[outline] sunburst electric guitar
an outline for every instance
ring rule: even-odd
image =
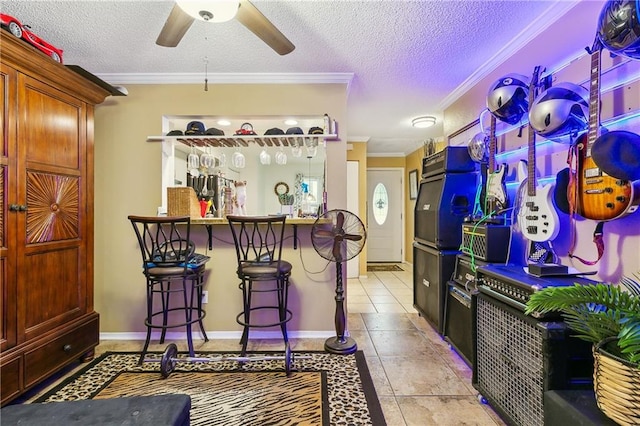
[[[490,139],[489,150],[488,169],[486,189],[485,214],[493,216],[506,209],[508,200],[506,189],[505,180],[508,168],[507,164],[501,164],[496,171],[495,158],[497,141],[496,136],[496,118],[491,114],[490,131]]]
[[[638,185],[640,181],[635,181],[634,184],[626,180],[618,179],[603,172],[594,161],[591,156],[591,146],[598,139],[600,132],[600,96],[601,56],[602,46],[597,36],[593,46],[590,50],[591,61],[588,132],[578,139],[575,146],[577,161],[575,179],[575,184],[569,184],[567,192],[569,201],[574,203],[574,211],[584,218],[601,221],[606,221],[619,218],[633,212],[637,209],[638,197],[633,195],[639,190]]]
[[[555,239],[559,232],[560,225],[558,215],[553,203],[553,195],[554,185],[550,184],[538,187],[536,172],[536,160],[535,133],[529,124],[528,135],[528,152],[526,190],[526,195],[522,195],[517,218],[519,226],[524,237],[533,242],[541,242]],[[529,106],[533,103],[537,94],[537,90],[540,67],[536,65],[529,89]]]

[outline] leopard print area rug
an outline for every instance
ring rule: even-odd
[[[34,402],[48,402],[176,393],[188,394],[192,397],[191,425],[295,425],[386,425],[362,351],[349,355],[338,355],[321,352],[295,352],[291,375],[287,378],[283,360],[263,360],[240,363],[236,361],[215,359],[238,356],[238,353],[197,353],[196,358],[213,358],[213,362],[178,362],[174,371],[165,379],[160,375],[160,362],[147,362],[137,366],[139,354],[130,352],[107,352]],[[253,352],[247,356],[278,356],[282,353]],[[161,359],[162,353],[149,353],[147,359]]]

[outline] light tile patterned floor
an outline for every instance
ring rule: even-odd
[[[491,426],[506,424],[487,405],[481,404],[471,383],[472,371],[431,326],[413,307],[413,282],[411,265],[404,264],[404,271],[384,272],[368,272],[367,277],[347,280],[347,293],[348,328],[359,349],[364,351],[388,426],[449,426],[468,425]],[[133,341],[103,341],[96,349],[97,355],[109,350],[124,351],[141,351],[143,342]],[[197,341],[197,350],[238,350],[238,341],[234,340]],[[323,350],[325,339],[291,339],[292,350]],[[250,340],[249,350],[282,350],[282,342],[274,340]],[[25,399],[32,400],[64,378],[50,381]],[[162,345],[155,343],[151,345],[150,350],[165,350],[166,342]],[[186,350],[186,342],[176,342],[181,350]],[[72,374],[76,369],[67,369],[66,374]]]

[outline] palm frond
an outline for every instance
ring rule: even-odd
[[[572,329],[577,337],[595,344],[609,337],[617,337],[614,353],[634,363],[640,362],[640,284],[635,280],[628,278],[623,278],[618,286],[601,283],[590,285],[582,285],[578,284],[568,287],[548,287],[532,294],[526,305],[525,313],[530,314],[535,312],[544,313],[555,311],[561,313],[568,327]]]
[[[620,347],[622,354],[626,355],[626,358],[633,362],[640,362],[640,320],[636,319],[624,322],[623,326],[618,336],[618,346]]]
[[[640,280],[640,276],[634,273],[635,280],[628,277],[622,277],[620,281],[620,285],[621,285],[631,294],[640,297],[640,282],[637,282]]]

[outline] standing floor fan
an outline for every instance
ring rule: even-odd
[[[366,230],[361,220],[354,214],[345,210],[330,210],[319,217],[315,222],[311,231],[311,239],[314,248],[321,257],[330,261],[336,262],[336,306],[335,317],[336,337],[332,337],[326,340],[324,347],[327,352],[338,354],[351,354],[357,350],[357,345],[354,339],[345,336],[345,321],[342,268],[342,263],[356,257],[362,250],[366,240]]]

